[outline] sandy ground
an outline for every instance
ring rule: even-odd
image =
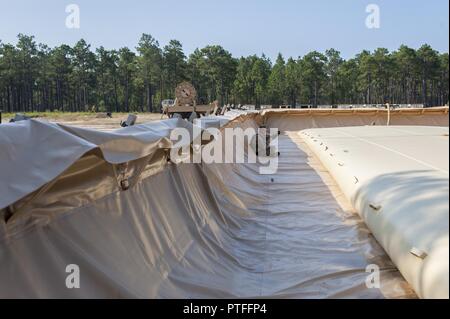
[[[58,114],[54,116],[50,115],[47,115],[43,117],[35,117],[35,119],[68,125],[109,131],[120,128],[120,122],[127,119],[128,114],[124,113],[118,113],[112,114],[112,118],[106,117],[103,113],[91,114],[87,114],[68,113],[64,114]],[[158,113],[137,113],[137,124],[163,119],[167,119],[167,116],[163,116]],[[2,123],[7,123],[11,119],[3,116]]]

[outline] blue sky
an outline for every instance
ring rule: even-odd
[[[171,39],[181,40],[186,53],[191,53],[195,48],[213,44],[220,44],[235,56],[264,53],[273,59],[279,51],[286,56],[300,56],[312,50],[323,51],[331,47],[341,51],[344,57],[351,57],[362,50],[383,47],[393,50],[404,44],[417,48],[425,42],[441,52],[449,52],[449,0],[263,0],[177,0],[130,0],[124,1],[90,0],[0,0],[0,41],[15,43],[17,34],[22,33],[36,36],[36,40],[52,46],[64,43],[72,45],[82,37],[94,47],[102,45],[109,49],[124,47],[135,48],[141,33],[151,33],[163,46]],[[81,29],[69,29],[65,27],[65,6],[72,3],[80,5]],[[365,27],[366,6],[371,3],[379,5],[381,14],[380,29],[369,29]]]

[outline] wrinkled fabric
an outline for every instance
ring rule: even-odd
[[[370,125],[385,125],[386,113],[374,115],[369,112],[332,114],[318,110],[307,116],[293,116],[288,112],[237,112],[219,119],[224,127],[258,128],[261,124],[278,128],[284,132],[279,139],[279,166],[276,175],[259,175],[259,164],[175,164],[168,161],[167,151],[172,145],[168,139],[171,129],[178,127],[192,128],[188,122],[175,119],[135,126],[107,133],[32,120],[0,126],[0,298],[221,298],[244,297],[305,298],[416,298],[415,294],[355,211],[351,203],[316,156],[298,135],[298,130],[315,127]],[[425,110],[391,117],[391,122],[400,121],[422,125],[449,125],[446,110]],[[80,289],[66,288],[66,266],[77,264],[80,270]],[[381,288],[367,288],[367,265],[377,264],[381,271]]]
[[[22,121],[10,124],[1,124],[0,129],[0,179],[0,209],[5,207],[15,202],[51,181],[73,164],[87,152],[97,149],[106,161],[113,164],[123,163],[139,159],[153,154],[159,149],[171,148],[170,131],[177,127],[183,127],[192,131],[192,126],[189,122],[178,119],[170,119],[120,129],[110,132],[105,132],[33,120]]]
[[[414,293],[342,194],[334,181],[294,131],[279,137],[280,160],[277,174],[260,176],[257,164],[165,164],[165,169],[154,171],[147,166],[128,190],[118,187],[115,166],[94,150],[84,156],[22,206],[17,203],[13,216],[7,221],[0,218],[0,298],[218,298],[250,297],[299,298],[416,298]],[[366,288],[367,266],[373,263],[379,264],[381,272],[381,288]],[[66,267],[71,263],[80,267],[80,289],[66,289]],[[254,120],[242,118],[227,125],[245,127],[258,127]],[[85,132],[77,131],[77,137]]]

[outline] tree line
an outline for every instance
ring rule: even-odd
[[[202,102],[218,100],[220,104],[289,105],[303,104],[311,106],[345,104],[423,104],[427,106],[446,105],[449,98],[449,53],[439,53],[427,44],[416,50],[403,45],[393,53],[382,47],[372,52],[365,50],[346,61],[336,49],[329,49],[323,53],[314,51],[301,57],[284,59],[280,53],[274,63],[264,55],[236,58],[221,46],[213,45],[196,50],[187,57],[179,41],[173,40],[163,47],[151,35],[143,34],[134,51],[126,47],[116,50],[108,50],[102,47],[93,50],[85,40],[78,41],[74,46],[62,45],[52,48],[44,44],[37,44],[33,36],[19,34],[16,45],[0,42],[0,108],[5,112],[59,111],[155,112],[160,110],[160,102],[165,99],[172,99],[176,85],[185,80],[192,82]]]

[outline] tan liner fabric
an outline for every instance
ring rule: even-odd
[[[439,126],[449,126],[448,107],[435,107],[437,108],[415,109],[397,109],[391,110],[390,115],[386,109],[351,109],[347,110],[333,109],[315,109],[271,110],[263,111],[263,115],[266,119],[268,127],[275,127],[283,131],[297,131],[312,128],[342,127],[351,126],[374,125],[385,125],[389,122],[390,125],[416,125]]]
[[[256,164],[175,165],[167,163],[168,133],[173,127],[189,125],[184,121],[170,120],[107,133],[33,121],[0,126],[0,146],[7,151],[0,153],[0,160],[9,164],[0,166],[0,192],[1,196],[0,223],[0,298],[26,297],[111,298],[187,298],[266,297],[289,298],[409,298],[415,295],[347,202],[332,179],[294,132],[280,136],[280,164],[278,173],[271,176],[260,175]],[[269,123],[272,116],[251,113],[233,115],[226,126],[257,127],[263,122]],[[365,267],[372,262],[381,266],[381,289],[369,289],[364,285],[367,275]],[[65,285],[67,264],[78,264],[81,271],[81,289],[67,289]],[[130,187],[122,188],[125,179]]]
[[[0,162],[2,166],[0,170],[0,209],[4,208],[36,190],[45,184],[51,181],[77,161],[81,157],[88,152],[97,149],[101,157],[111,164],[125,163],[152,155],[159,149],[166,149],[171,147],[172,143],[169,138],[171,130],[177,127],[185,127],[191,130],[192,126],[189,122],[179,119],[172,119],[143,124],[121,129],[111,132],[104,132],[34,120],[23,121],[12,124],[1,124],[0,129]]]
[[[338,203],[334,197],[343,198],[333,181],[315,159],[310,156],[298,137],[294,134],[281,136],[280,141],[281,160],[279,173],[271,176],[260,176],[256,164],[227,165],[223,164],[199,165],[190,164],[172,165],[155,175],[143,178],[126,192],[116,189],[96,200],[84,200],[93,182],[101,189],[115,179],[110,164],[99,158],[95,171],[104,173],[94,176],[75,168],[66,177],[71,193],[64,196],[60,193],[62,186],[57,183],[34,201],[23,213],[12,217],[3,227],[5,233],[0,245],[0,298],[22,297],[113,298],[220,298],[243,297],[308,298],[408,298],[416,296],[398,272],[362,222],[345,202]],[[376,262],[381,268],[381,289],[369,289],[365,287],[366,265]],[[66,289],[65,282],[67,264],[77,264],[81,271],[81,289]],[[48,218],[45,227],[37,224],[24,230],[22,221],[46,213]],[[15,224],[23,231],[9,232]],[[254,126],[252,120],[239,124],[245,126]]]
[[[192,123],[179,119],[168,119],[115,130],[107,132],[35,120],[23,121],[11,124],[1,124],[0,129],[0,163],[4,164],[0,168],[0,209],[7,207],[51,181],[74,163],[85,154],[95,150],[99,156],[112,164],[119,164],[131,162],[145,158],[149,159],[160,150],[166,150],[171,148],[173,143],[169,139],[171,131],[175,128],[186,128],[192,132]],[[223,126],[232,120],[237,120],[241,117],[253,117],[257,115],[244,112],[228,112],[226,116],[215,116]],[[165,161],[160,160],[160,170],[165,165]],[[203,117],[207,120],[211,117]]]

